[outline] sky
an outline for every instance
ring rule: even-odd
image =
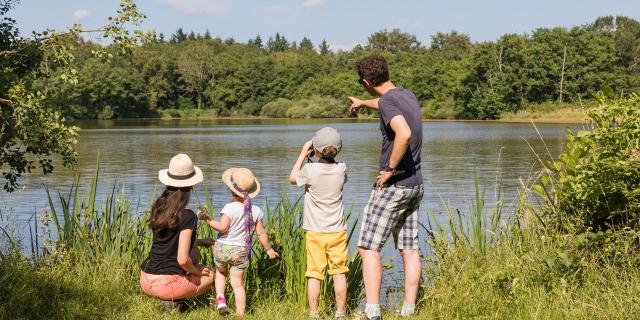
[[[180,26],[187,31],[204,32],[208,29],[214,37],[227,38],[231,37],[243,43],[259,34],[264,41],[277,32],[284,34],[289,41],[299,41],[306,35],[316,45],[325,38],[333,50],[349,49],[358,44],[365,44],[369,35],[380,30],[397,28],[414,35],[424,44],[430,44],[430,36],[440,31],[445,32],[455,30],[470,35],[472,41],[492,41],[507,33],[528,33],[539,27],[570,27],[591,22],[601,15],[624,15],[640,20],[640,0],[438,0],[400,0],[390,1],[368,0],[364,1],[344,0],[136,0],[139,9],[148,16],[142,28],[164,33],[167,38]],[[33,31],[40,31],[48,28],[63,29],[78,23],[90,29],[104,25],[108,16],[115,14],[119,0],[21,0],[7,15],[17,20],[22,35],[27,36]],[[96,34],[92,40],[100,40]]]

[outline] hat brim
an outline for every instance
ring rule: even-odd
[[[230,179],[233,174],[238,168],[230,168],[225,171],[222,175],[222,180],[229,189],[235,194],[243,198],[243,194],[235,189],[232,184]],[[248,194],[250,198],[254,198],[260,193],[261,187],[259,181],[254,176],[255,186],[254,190],[250,190]]]
[[[164,169],[159,171],[158,176],[161,183],[167,186],[178,187],[180,188],[193,186],[203,181],[203,174],[200,168],[194,165],[194,169],[195,173],[194,176],[187,179],[174,179],[168,176],[168,169]]]

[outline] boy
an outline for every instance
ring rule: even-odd
[[[347,263],[348,256],[347,249],[347,239],[342,200],[343,187],[347,180],[346,164],[334,161],[342,146],[341,136],[335,128],[326,127],[317,131],[312,140],[305,143],[289,177],[289,182],[300,187],[305,187],[304,206],[304,221],[303,226],[306,231],[307,270],[305,275],[307,279],[309,310],[309,316],[313,318],[319,317],[317,308],[321,282],[325,277],[325,272],[328,261],[329,267],[329,273],[333,278],[336,301],[336,319],[344,318],[347,293],[346,278],[345,274],[348,270]],[[318,163],[309,163],[303,167],[303,163],[313,150],[318,159]]]

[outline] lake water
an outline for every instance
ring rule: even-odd
[[[204,172],[205,182],[196,188],[202,195],[205,185],[212,193],[215,207],[219,209],[229,200],[229,193],[219,179],[222,173],[228,167],[246,167],[251,168],[262,184],[262,193],[253,204],[264,206],[265,201],[276,201],[283,192],[294,198],[300,196],[303,190],[288,185],[287,177],[303,143],[311,138],[315,130],[325,126],[333,126],[341,132],[343,139],[343,150],[337,158],[347,164],[349,179],[344,191],[344,204],[360,215],[367,202],[376,174],[381,140],[378,121],[338,120],[260,120],[246,120],[168,121],[164,120],[83,122],[78,146],[79,162],[74,170],[57,167],[53,174],[45,176],[33,174],[22,181],[24,188],[11,194],[0,192],[0,210],[3,216],[18,226],[23,226],[46,210],[45,184],[54,192],[66,192],[74,181],[75,171],[80,174],[82,186],[88,186],[100,158],[100,194],[109,193],[114,184],[124,188],[126,194],[146,205],[154,189],[161,187],[157,178],[158,170],[166,168],[171,157],[178,153],[187,153]],[[556,156],[563,148],[566,127],[576,127],[560,124],[538,124],[537,128],[544,139],[544,146],[533,125],[529,123],[465,122],[424,122],[423,126],[424,140],[422,153],[425,194],[420,213],[422,222],[427,223],[429,219],[444,219],[443,199],[453,208],[459,208],[466,212],[474,191],[474,177],[478,175],[480,183],[486,187],[487,193],[492,195],[497,173],[501,175],[505,201],[509,202],[516,197],[521,179],[526,180],[537,167],[534,154],[527,141],[538,154]],[[401,267],[400,260],[390,241],[383,251],[384,262],[394,261],[394,268],[388,271],[387,283],[392,283]],[[423,254],[429,254],[428,248],[423,248]]]

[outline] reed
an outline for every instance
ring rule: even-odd
[[[48,197],[50,213],[43,219],[47,221],[49,217],[53,222],[53,232],[46,232],[42,243],[36,238],[32,240],[32,247],[36,258],[42,258],[69,253],[79,262],[92,263],[106,256],[112,257],[128,269],[134,269],[139,265],[151,244],[151,234],[147,230],[144,218],[145,214],[140,203],[135,204],[125,196],[124,189],[119,190],[114,186],[101,203],[96,200],[99,176],[99,163],[86,196],[82,201],[78,175],[66,195],[59,192],[56,197],[45,187]],[[34,230],[33,234],[38,235],[38,222],[36,218],[33,225]],[[145,208],[151,208],[149,203]]]
[[[451,208],[449,204],[443,197],[439,195],[446,217],[446,223],[439,223],[434,211],[431,213],[428,225],[423,226],[429,236],[429,242],[436,256],[427,259],[443,257],[453,250],[463,251],[469,254],[484,254],[502,238],[507,238],[519,223],[517,213],[518,205],[514,206],[512,213],[505,215],[505,209],[501,178],[498,171],[496,178],[492,206],[487,206],[487,196],[486,189],[481,185],[477,174],[475,175],[473,196],[469,201],[469,205],[466,213],[458,209]]]
[[[108,262],[113,269],[124,273],[133,284],[139,275],[139,266],[148,253],[152,242],[151,232],[145,222],[153,202],[143,204],[130,200],[122,189],[114,187],[101,201],[97,200],[99,176],[99,165],[83,197],[78,176],[68,192],[54,194],[46,188],[50,212],[45,215],[43,226],[34,220],[31,233],[31,244],[34,261],[41,261],[49,264],[58,262],[70,257],[74,265],[87,267]],[[250,311],[253,304],[272,299],[286,301],[299,310],[305,310],[307,305],[305,272],[306,268],[305,233],[302,224],[302,204],[299,198],[293,201],[283,194],[278,203],[271,207],[268,200],[265,207],[265,222],[272,245],[281,257],[270,261],[258,241],[254,241],[252,261],[246,272],[245,281]],[[355,308],[362,296],[361,260],[355,252],[349,260],[350,273],[348,274],[349,306]],[[322,287],[321,306],[331,307],[334,299],[331,280],[328,276]],[[212,198],[208,190],[204,190],[205,197],[201,200],[195,192],[197,205],[213,208]],[[203,223],[198,226],[198,237],[216,237],[215,231]],[[213,266],[213,251],[205,248],[201,253],[201,260],[204,264]],[[356,221],[349,231],[349,240],[354,233]]]

